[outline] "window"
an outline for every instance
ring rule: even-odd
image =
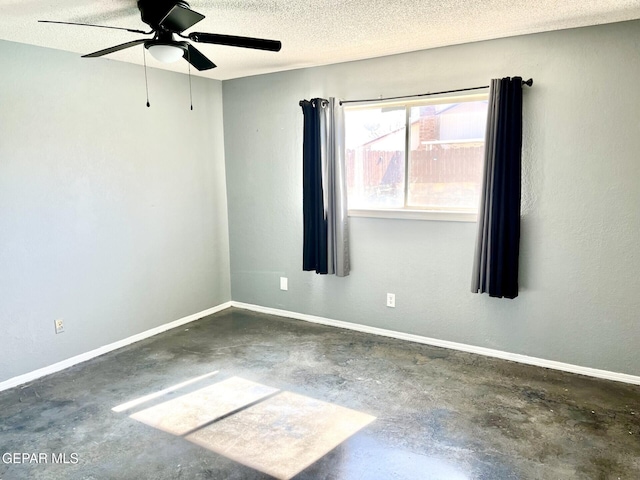
[[[345,108],[346,160],[348,200],[350,212],[391,212],[393,217],[408,212],[441,212],[467,214],[467,219],[475,219],[481,191],[488,94],[451,97],[441,97],[417,101],[358,106]]]

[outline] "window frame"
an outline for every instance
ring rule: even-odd
[[[409,171],[411,134],[410,121],[412,107],[426,106],[447,103],[456,103],[480,101],[488,101],[489,97],[488,87],[485,91],[480,93],[476,92],[467,94],[444,94],[434,95],[427,98],[409,98],[401,101],[397,100],[355,103],[343,107],[346,111],[361,110],[404,106],[405,113],[404,191],[403,202],[405,207],[399,208],[348,208],[348,217],[380,218],[414,220],[446,221],[463,222],[477,222],[478,209],[446,207],[440,209],[430,207],[408,206],[409,184]]]

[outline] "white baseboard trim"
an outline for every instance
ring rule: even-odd
[[[0,391],[15,387],[29,382],[49,374],[54,373],[123,347],[186,324],[226,309],[233,305],[230,301],[205,310],[159,326],[129,337],[53,364],[43,368],[38,369],[28,373],[14,377],[0,383]]]
[[[610,380],[636,385],[640,385],[640,376],[614,372],[586,367],[550,360],[465,344],[373,327],[311,315],[232,301],[230,306],[242,309],[315,323],[393,338],[418,343],[487,356],[525,364]]]
[[[640,376],[614,372],[533,357],[486,348],[384,329],[295,312],[233,301],[229,301],[219,305],[148,330],[121,340],[25,374],[14,377],[0,383],[0,392],[29,382],[134,343],[232,307],[325,325],[418,343],[508,360],[520,363],[610,380],[636,385],[640,385]]]

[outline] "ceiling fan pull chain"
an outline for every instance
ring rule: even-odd
[[[192,91],[191,75],[190,70],[191,62],[189,49],[187,49],[188,63],[188,75],[189,79],[190,97],[190,101],[191,105],[190,108],[192,112],[193,110]]]
[[[146,94],[147,98],[146,107],[150,107],[149,97],[148,90],[147,68],[146,65],[146,57],[144,45],[142,49],[143,51],[143,61],[144,65],[145,81]]]

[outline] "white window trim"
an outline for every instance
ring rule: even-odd
[[[381,218],[389,219],[412,220],[444,221],[451,222],[464,222],[473,223],[477,222],[477,213],[473,212],[469,212],[429,210],[424,210],[405,208],[400,209],[348,209],[348,217]]]
[[[348,209],[348,217],[396,219],[457,222],[476,223],[478,212],[470,211],[440,210],[432,210],[406,207],[393,209]],[[459,102],[486,100],[488,93],[475,93],[471,94],[457,95],[453,96],[449,94],[435,95],[428,99],[420,98],[420,99],[400,101],[383,101],[372,103],[368,103],[357,104],[344,108],[354,110],[380,107],[403,106],[408,107],[419,105],[425,105],[442,103],[444,99]]]

